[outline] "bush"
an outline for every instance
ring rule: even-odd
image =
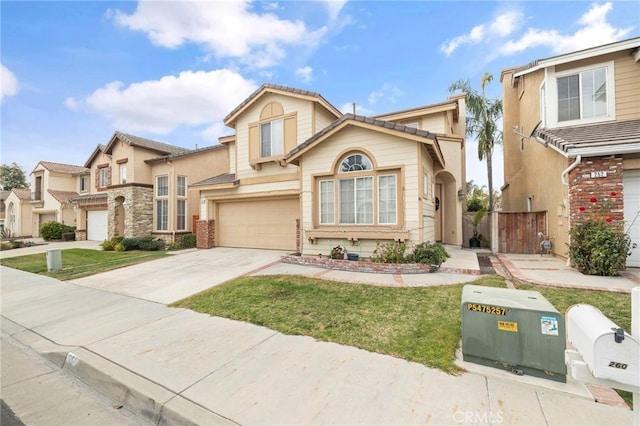
[[[437,243],[422,243],[416,246],[413,253],[415,263],[421,263],[431,265],[431,272],[434,272],[439,269],[442,263],[447,260],[450,256],[446,250],[445,247]]]
[[[608,224],[603,220],[592,219],[573,225],[569,232],[571,241],[568,245],[570,259],[580,272],[587,275],[616,276],[620,270],[624,270],[626,266],[626,259],[632,247],[630,236],[621,230]]]
[[[187,234],[182,237],[181,244],[182,248],[195,248],[197,243],[196,234]]]
[[[116,244],[120,243],[124,238],[123,236],[117,236],[107,240],[103,241],[100,245],[104,251],[111,251],[115,250],[115,248]]]
[[[411,255],[405,257],[405,253],[407,246],[405,242],[398,243],[394,241],[390,243],[378,243],[376,248],[372,254],[370,261],[384,263],[409,263],[413,262]]]
[[[151,251],[155,251],[160,250],[164,248],[164,241],[159,239],[160,240],[154,240],[152,236],[147,236],[143,237],[125,238],[120,242],[126,251],[136,250]]]
[[[40,234],[43,239],[48,241],[51,240],[58,240],[62,239],[62,234],[67,233],[75,232],[75,227],[70,226],[54,221],[50,221],[42,224],[40,228]]]

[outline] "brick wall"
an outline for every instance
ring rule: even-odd
[[[215,220],[197,220],[196,245],[197,249],[207,249],[215,247]]]
[[[570,225],[590,218],[605,219],[610,218],[612,223],[623,226],[624,217],[623,196],[623,170],[622,157],[617,156],[593,157],[583,158],[581,164],[569,173],[569,214]]]

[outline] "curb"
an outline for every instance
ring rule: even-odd
[[[60,345],[4,317],[2,319],[3,332],[22,344],[32,349],[35,353],[59,367],[61,371],[74,377],[108,398],[116,405],[121,405],[142,419],[156,425],[219,425],[223,426],[238,425],[238,423],[217,414],[199,405],[177,393],[145,378],[119,365],[84,347],[70,347]]]

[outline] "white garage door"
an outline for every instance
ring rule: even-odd
[[[623,176],[624,194],[624,211],[625,229],[627,229],[632,241],[636,246],[627,260],[627,266],[632,267],[640,267],[640,170],[629,170],[624,172]]]
[[[103,241],[108,239],[108,234],[107,230],[108,226],[108,211],[105,210],[101,211],[87,211],[87,239],[91,241]]]
[[[297,197],[293,199],[259,200],[223,203],[219,204],[218,219],[216,226],[217,245],[231,247],[276,249],[281,250],[296,250],[296,221],[299,217],[299,201]]]

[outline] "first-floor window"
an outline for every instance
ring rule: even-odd
[[[168,199],[160,199],[156,201],[156,229],[159,231],[168,230]]]
[[[326,180],[320,182],[320,224],[332,224],[335,222],[334,215],[334,180]]]
[[[186,200],[178,200],[177,203],[177,221],[176,226],[177,230],[185,230],[186,228]]]
[[[397,200],[396,195],[397,191],[396,186],[396,175],[385,175],[378,177],[378,202],[379,206],[378,211],[378,222],[381,224],[393,224],[397,223],[396,215],[397,209]]]
[[[341,224],[373,224],[373,177],[360,177],[350,179],[340,179],[339,184],[340,188],[340,214],[339,216]]]

